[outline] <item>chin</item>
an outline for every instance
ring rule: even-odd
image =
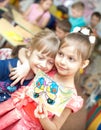
[[[64,76],[71,76],[72,74],[67,72],[59,71],[58,70],[59,75]]]
[[[62,71],[58,71],[59,75],[63,76],[68,75]]]
[[[34,72],[35,75],[38,71],[37,69],[36,69],[32,71]]]

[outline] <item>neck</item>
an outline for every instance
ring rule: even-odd
[[[97,27],[91,24],[90,28],[91,27],[93,29],[95,29]]]
[[[30,79],[34,78],[35,75],[31,69],[26,78],[27,80]]]
[[[54,77],[54,80],[57,81],[57,82],[65,87],[74,87],[75,86],[74,81],[74,76],[64,76],[57,73]]]

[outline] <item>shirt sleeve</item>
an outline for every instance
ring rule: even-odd
[[[8,73],[8,67],[7,60],[0,60],[0,79],[2,82],[3,78],[5,80]]]
[[[9,69],[9,65],[10,63],[12,67],[16,67],[17,66],[17,62],[18,60],[19,59],[16,58],[12,59],[0,60],[0,81],[4,81],[9,78],[9,73],[10,73]]]
[[[83,104],[83,102],[84,102],[82,97],[81,96],[73,95],[72,99],[70,100],[66,106],[68,108],[72,109],[73,112],[77,112],[78,111],[82,108]]]

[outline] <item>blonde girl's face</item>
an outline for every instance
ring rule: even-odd
[[[45,11],[49,10],[52,5],[53,1],[52,3],[52,0],[47,0],[42,2],[42,6]]]
[[[43,52],[42,54],[43,50],[39,51],[38,50],[34,50],[29,57],[29,63],[32,70],[35,74],[37,73],[38,69],[39,69],[45,72],[45,73],[49,73],[47,72],[51,71],[52,67],[53,69],[54,63],[54,58],[49,57],[47,54],[43,54]]]
[[[81,65],[81,58],[79,57],[78,59],[77,51],[76,51],[74,46],[66,46],[68,47],[60,48],[56,56],[55,61],[55,65],[57,70],[60,75],[67,76],[75,76],[76,72],[80,69]]]

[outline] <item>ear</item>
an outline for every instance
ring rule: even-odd
[[[81,68],[83,69],[86,68],[89,64],[89,60],[85,60],[85,62],[84,60]]]

